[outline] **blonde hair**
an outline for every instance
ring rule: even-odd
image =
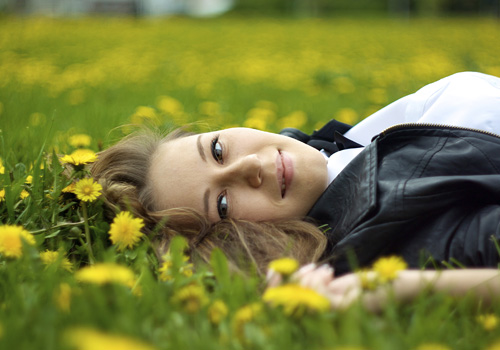
[[[193,134],[180,129],[163,136],[160,132],[144,129],[123,139],[111,147],[99,153],[98,160],[91,168],[92,176],[103,186],[103,194],[110,218],[123,209],[130,211],[145,221],[144,233],[152,237],[157,244],[157,252],[160,257],[167,251],[172,238],[177,235],[185,237],[188,243],[188,253],[194,262],[209,262],[210,256],[214,248],[219,248],[227,256],[231,270],[242,271],[256,270],[260,274],[264,274],[270,261],[283,256],[293,257],[303,264],[318,260],[326,247],[326,237],[315,225],[298,219],[276,222],[253,222],[242,220],[226,219],[211,225],[205,216],[190,208],[172,208],[165,210],[155,210],[152,183],[147,179],[153,156],[161,144]]]

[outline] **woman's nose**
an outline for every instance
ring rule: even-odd
[[[262,184],[261,173],[262,164],[259,158],[255,154],[251,154],[240,158],[240,159],[227,167],[223,172],[223,177],[226,182],[244,182],[248,184],[253,187],[258,187]]]

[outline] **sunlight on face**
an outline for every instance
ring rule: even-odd
[[[256,221],[296,218],[304,217],[327,186],[327,171],[326,160],[319,151],[301,142],[286,136],[245,128],[235,128],[189,136],[163,143],[154,155],[149,177],[153,184],[155,204],[158,210],[179,207],[189,207],[207,215],[210,221],[215,222],[226,217]]]

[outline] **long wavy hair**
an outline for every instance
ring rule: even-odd
[[[103,195],[108,209],[107,214],[110,219],[121,210],[131,211],[135,216],[143,219],[145,224],[143,231],[156,242],[157,253],[160,258],[168,249],[171,239],[178,234],[185,237],[188,243],[188,253],[194,263],[208,262],[213,248],[220,248],[227,257],[232,270],[247,272],[251,270],[264,274],[270,261],[283,256],[293,257],[302,264],[317,261],[325,249],[327,237],[313,224],[299,219],[271,222],[254,222],[242,220],[227,219],[211,224],[204,215],[190,208],[171,208],[164,210],[155,210],[152,183],[148,180],[152,160],[159,146],[164,143],[194,134],[180,128],[165,135],[158,131],[147,128],[127,136],[111,147],[99,153],[97,162],[91,167],[91,175],[103,186]]]

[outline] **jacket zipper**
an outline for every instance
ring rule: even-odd
[[[477,132],[495,137],[500,138],[500,135],[495,133],[479,129],[464,127],[450,125],[444,124],[422,123],[400,123],[402,124],[397,124],[387,128],[380,133],[372,139],[372,141],[376,138],[385,136],[387,134],[396,130],[415,127],[428,127],[444,129],[449,129],[469,131]]]

